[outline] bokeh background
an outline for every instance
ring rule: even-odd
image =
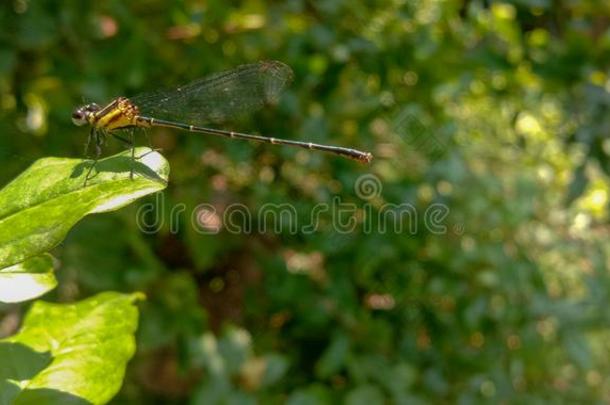
[[[44,299],[70,302],[104,290],[145,291],[136,353],[115,404],[248,403],[328,404],[441,403],[607,403],[610,399],[610,359],[608,181],[610,165],[610,2],[587,0],[523,0],[503,2],[469,0],[285,1],[154,0],[87,2],[71,0],[4,0],[0,6],[0,183],[5,184],[37,158],[48,156],[81,157],[88,130],[72,126],[69,114],[76,105],[178,84],[244,63],[268,59],[282,60],[294,69],[295,81],[277,104],[229,128],[370,150],[377,156],[370,167],[324,154],[159,130],[151,133],[154,145],[163,149],[173,171],[167,191],[118,212],[84,219],[54,253],[60,260],[60,287]],[[317,232],[291,232],[289,228],[266,232],[201,234],[191,224],[191,215],[222,227],[222,218],[201,214],[196,207],[203,202],[221,210],[235,202],[255,211],[267,203],[295,205],[300,219],[307,220],[316,204],[331,204],[334,198],[356,205],[359,223],[378,214],[385,204],[411,204],[420,214],[433,204],[444,204],[449,211],[440,234],[419,224],[416,232],[338,232],[324,214]],[[27,307],[0,307],[0,334],[13,333]],[[137,208],[152,203],[151,216],[166,220],[155,232],[141,232]],[[354,187],[360,177],[378,179],[379,193],[364,201]],[[186,207],[175,228],[169,226],[172,207]],[[110,143],[107,155],[121,150],[122,144]]]

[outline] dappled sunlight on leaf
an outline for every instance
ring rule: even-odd
[[[32,256],[48,251],[62,240],[70,228],[88,214],[118,209],[132,202],[141,196],[161,190],[166,187],[169,169],[165,160],[156,152],[152,152],[146,148],[137,148],[137,156],[149,153],[133,163],[129,151],[99,161],[96,167],[96,174],[85,188],[84,183],[87,169],[92,162],[75,159],[46,158],[35,162],[30,168],[0,191],[0,267],[12,265]],[[130,171],[133,164],[134,178],[130,180]]]
[[[11,403],[51,403],[106,404],[121,387],[127,361],[131,358],[135,350],[134,334],[138,324],[138,312],[134,304],[143,298],[141,294],[126,295],[115,293],[104,293],[74,304],[54,304],[37,301],[28,313],[18,334],[0,341],[0,351],[3,360],[0,364],[0,385],[10,380],[19,382],[20,390],[11,394]]]
[[[53,259],[50,255],[46,254],[40,256],[31,258],[15,265],[0,269],[0,302],[11,303],[24,301],[36,298],[55,288],[58,283],[53,273],[54,269]]]

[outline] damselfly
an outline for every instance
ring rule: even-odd
[[[292,78],[292,69],[279,61],[264,61],[256,63],[243,65],[231,70],[209,76],[170,90],[161,90],[129,98],[119,97],[102,107],[94,103],[79,107],[72,113],[72,121],[79,126],[89,124],[91,128],[85,152],[88,156],[91,143],[95,146],[95,156],[86,176],[86,183],[99,157],[108,134],[131,146],[134,161],[135,128],[166,127],[219,136],[273,144],[284,145],[332,153],[367,163],[372,160],[372,154],[354,149],[243,133],[213,128],[203,127],[204,124],[223,122],[276,101],[284,87]],[[130,135],[129,140],[117,134],[118,130],[127,130]]]

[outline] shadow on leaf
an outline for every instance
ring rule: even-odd
[[[0,363],[0,379],[5,380],[9,379],[19,381],[31,379],[42,370],[49,365],[52,359],[50,353],[40,353],[33,350],[29,347],[19,343],[14,343],[2,342],[0,345],[0,359],[3,359]]]
[[[31,379],[44,370],[52,361],[52,356],[47,352],[43,353],[37,352],[25,345],[18,343],[0,342],[0,387],[0,404],[73,404],[84,405],[92,403],[85,399],[59,390],[43,388],[22,390],[18,385],[17,382]]]
[[[32,389],[22,392],[13,404],[15,405],[26,404],[40,404],[83,405],[91,405],[92,402],[80,397],[64,392],[52,389]]]
[[[167,182],[147,165],[137,160],[132,161],[131,157],[125,156],[114,156],[107,159],[99,160],[95,166],[94,171],[95,174],[90,177],[90,180],[94,180],[99,175],[104,172],[113,173],[122,173],[129,174],[133,167],[134,177],[140,175],[151,180],[163,182]],[[73,178],[77,178],[86,173],[94,162],[92,161],[84,161],[75,166],[71,176]]]

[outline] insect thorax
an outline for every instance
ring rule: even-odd
[[[119,97],[113,101],[97,113],[95,126],[109,131],[129,127],[135,125],[136,118],[139,114],[138,107],[133,104],[130,100],[124,97]]]

